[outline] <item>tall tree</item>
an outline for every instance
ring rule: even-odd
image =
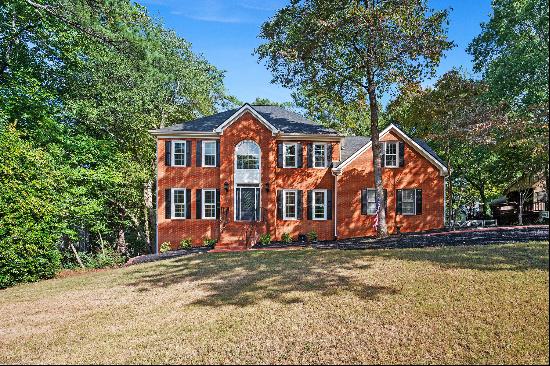
[[[433,74],[444,52],[452,46],[446,36],[447,11],[432,11],[425,0],[400,1],[392,0],[349,0],[345,1],[313,0],[293,0],[291,4],[278,11],[274,17],[262,25],[260,37],[266,40],[256,51],[261,60],[265,60],[268,68],[272,71],[274,81],[286,86],[298,89],[303,86],[311,93],[328,98],[335,98],[345,103],[356,104],[361,110],[369,111],[377,202],[380,202],[378,236],[387,236],[387,230],[383,192],[381,158],[381,145],[379,141],[379,98],[397,85],[417,81]]]

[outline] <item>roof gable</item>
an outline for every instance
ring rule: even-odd
[[[411,138],[402,130],[393,124],[390,124],[387,128],[382,131],[379,136],[381,138],[390,132],[393,132],[439,169],[442,176],[448,175],[448,170],[444,163],[430,147],[422,140],[415,140]],[[339,173],[354,160],[372,146],[372,142],[369,138],[362,147],[358,148],[355,146],[353,150],[356,150],[350,155],[343,155],[342,161],[332,170],[336,173]]]
[[[247,112],[251,114],[259,121],[263,124],[271,131],[274,136],[276,134],[280,131],[268,121],[260,114],[253,108],[246,102],[241,108],[234,113],[215,129],[214,131],[222,135],[224,130],[240,117]]]

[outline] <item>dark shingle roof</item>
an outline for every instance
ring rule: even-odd
[[[350,157],[362,147],[370,141],[370,137],[358,136],[349,136],[342,139],[341,150],[341,159],[339,163],[335,164],[335,168],[341,163],[346,160]]]
[[[309,120],[302,116],[296,113],[277,106],[250,106],[272,125],[283,133],[339,135],[336,130],[328,128]],[[211,132],[219,126],[241,108],[226,111],[187,122],[174,125],[161,129],[155,130],[155,133],[185,132]]]

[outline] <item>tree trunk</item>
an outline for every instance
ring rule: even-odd
[[[379,140],[379,132],[378,123],[379,119],[378,112],[378,105],[376,93],[376,89],[372,74],[369,69],[368,74],[369,83],[368,88],[369,102],[371,121],[371,131],[372,151],[374,170],[374,177],[376,193],[376,200],[379,204],[377,233],[379,238],[388,236],[388,233],[386,221],[386,203],[384,199],[384,189],[382,179],[381,144]]]
[[[152,226],[151,223],[152,223],[151,219],[152,219],[151,211],[153,210],[152,189],[152,181],[148,180],[144,185],[143,193],[144,201],[144,231],[146,244],[149,251],[149,253],[153,253],[152,243],[151,242],[151,235],[150,230]]]
[[[85,268],[85,267],[82,262],[77,251],[72,242],[72,240],[68,240],[70,246],[72,250],[74,255],[75,255],[77,261],[81,268]]]
[[[117,241],[116,239],[117,246],[117,251],[122,254],[126,254],[127,252],[127,244],[125,240],[125,233],[124,228],[120,228],[117,233]]]
[[[523,225],[523,208],[524,198],[524,194],[520,189],[519,194],[519,199],[518,206],[519,204],[518,211],[518,221],[519,225]]]

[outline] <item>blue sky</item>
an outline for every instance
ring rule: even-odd
[[[257,57],[252,54],[254,49],[262,42],[257,37],[261,24],[275,14],[276,10],[287,4],[286,0],[138,0],[137,2],[147,7],[151,15],[162,19],[167,28],[175,30],[178,35],[191,42],[195,52],[203,54],[208,61],[220,69],[225,70],[225,85],[229,92],[244,102],[251,102],[257,97],[262,97],[279,102],[291,101],[290,90],[271,84],[271,74],[263,65],[258,63]],[[490,0],[431,0],[430,5],[436,9],[452,9],[450,15],[449,38],[458,45],[447,53],[438,70],[439,75],[454,67],[461,67],[471,72],[471,57],[464,51],[470,42],[480,31],[480,23],[487,21],[491,11]]]

